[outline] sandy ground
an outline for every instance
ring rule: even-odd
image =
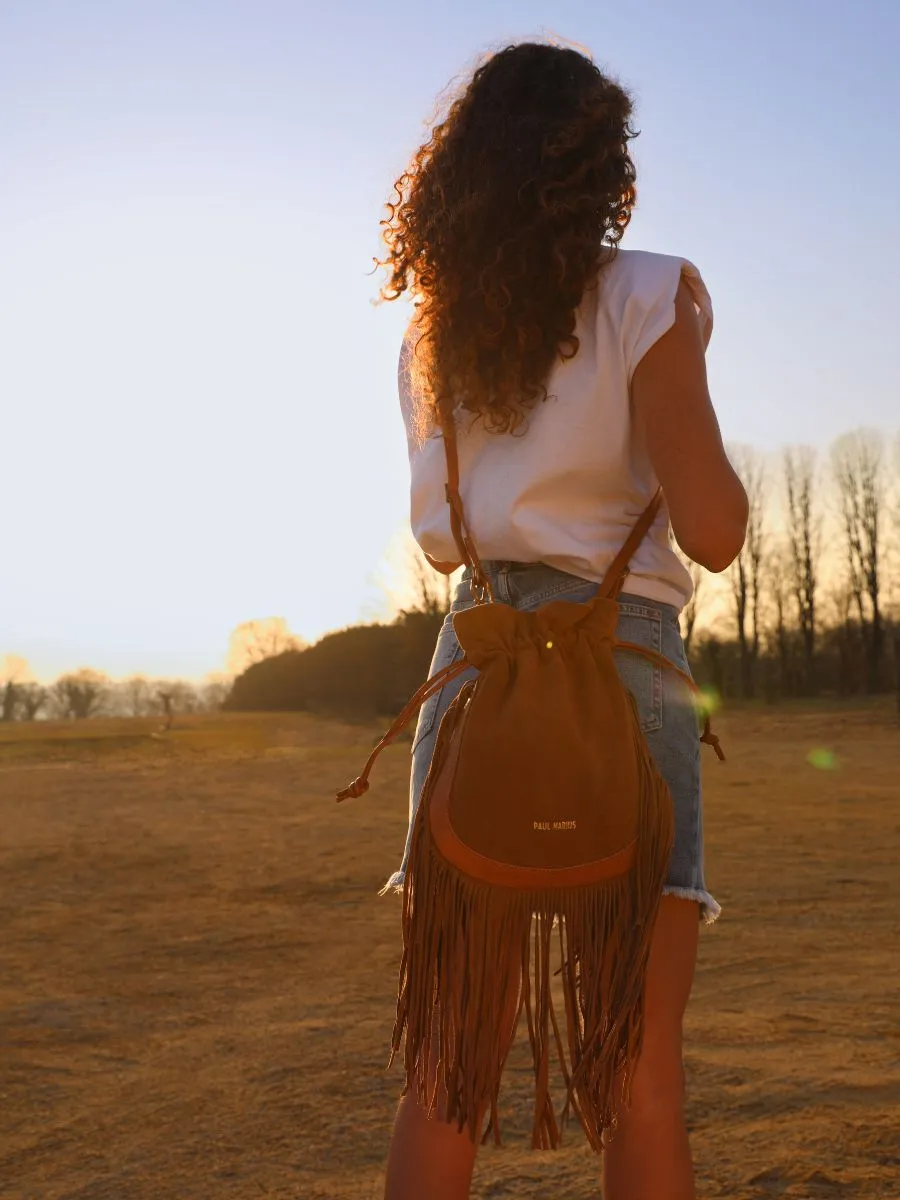
[[[0,1178],[1,1200],[377,1199],[400,1077],[385,1072],[398,962],[398,902],[375,894],[400,853],[405,830],[408,743],[388,751],[368,797],[336,807],[330,793],[356,773],[376,731],[299,717],[198,719],[153,742],[140,722],[95,723],[90,744],[84,730],[13,727],[0,732]],[[900,1197],[900,974],[897,846],[900,829],[900,725],[888,706],[876,709],[724,713],[718,724],[730,761],[721,767],[710,753],[705,765],[708,884],[725,909],[719,924],[702,932],[696,984],[687,1019],[689,1117],[700,1197],[834,1199]],[[522,1056],[513,1055],[506,1090],[506,1145],[480,1152],[473,1197],[578,1200],[599,1196],[597,1164],[575,1128],[557,1154],[534,1154],[527,1149],[528,1089]],[[808,754],[821,747],[838,756],[829,770],[809,765]]]

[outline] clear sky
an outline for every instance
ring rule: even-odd
[[[637,94],[639,207],[623,245],[685,255],[698,264],[714,299],[717,322],[709,357],[712,393],[726,438],[771,450],[791,441],[825,446],[839,433],[862,424],[893,430],[900,424],[897,279],[900,274],[900,6],[893,0],[595,3],[471,0],[441,6],[275,0],[1,0],[0,11],[0,475],[3,499],[0,550],[0,652],[25,656],[41,679],[87,664],[119,677],[133,672],[198,678],[224,665],[229,631],[241,621],[280,614],[306,639],[376,613],[385,556],[407,520],[407,466],[396,396],[397,351],[409,310],[402,304],[371,306],[384,273],[370,274],[385,200],[445,86],[488,48],[545,32],[584,46]]]

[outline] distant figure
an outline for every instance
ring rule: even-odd
[[[173,717],[172,708],[173,694],[160,691],[158,696],[163,705],[163,709],[165,716],[165,721],[160,727],[159,732],[167,732],[171,729]]]
[[[727,458],[707,387],[705,351],[713,325],[712,303],[697,267],[682,257],[617,249],[636,202],[631,98],[582,52],[551,44],[508,45],[482,62],[398,181],[385,230],[388,300],[408,292],[418,303],[400,353],[399,392],[410,452],[412,532],[432,564],[447,574],[462,565],[451,527],[440,417],[457,425],[462,505],[494,600],[525,610],[553,600],[582,603],[592,598],[628,532],[661,485],[665,502],[632,563],[619,603],[618,639],[641,644],[689,672],[677,618],[691,594],[691,578],[669,543],[670,528],[687,557],[716,573],[725,569],[743,547],[748,509],[746,494]],[[620,656],[619,673],[633,695],[654,761],[670,788],[675,816],[675,841],[651,943],[645,994],[644,1041],[633,1078],[633,1091],[602,1158],[604,1200],[692,1200],[693,1170],[685,1122],[682,1020],[693,982],[700,924],[713,922],[721,910],[705,883],[697,714],[682,680],[643,658]],[[438,1088],[436,1116],[429,1118],[411,1090],[400,1101],[387,1164],[386,1200],[464,1200],[469,1194],[477,1142],[448,1119]],[[475,669],[469,668],[423,704],[412,746],[410,834],[443,714]],[[446,622],[436,644],[431,675],[462,657],[452,624]],[[453,595],[452,613],[468,609],[475,601],[468,567]],[[402,889],[410,850],[409,835],[403,861],[385,889]]]

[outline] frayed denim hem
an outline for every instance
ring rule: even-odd
[[[692,888],[664,885],[663,890],[663,895],[671,895],[681,898],[698,902],[700,906],[699,919],[707,925],[711,925],[717,920],[721,913],[721,907],[710,893],[703,889]]]

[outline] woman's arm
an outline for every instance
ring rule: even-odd
[[[704,346],[692,296],[686,283],[682,280],[675,299],[675,324],[648,350],[634,371],[632,382],[633,416],[642,428],[651,463],[665,495],[676,541],[689,558],[714,572],[721,572],[739,555],[746,533],[749,503],[743,486],[727,457],[708,390]]]

